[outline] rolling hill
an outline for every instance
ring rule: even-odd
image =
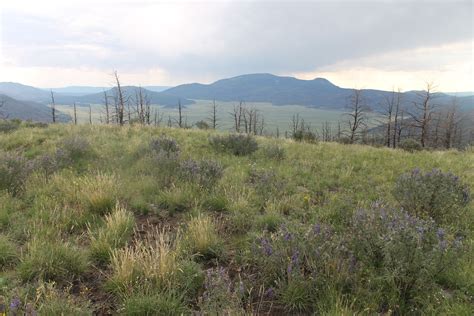
[[[0,118],[16,119],[37,121],[44,122],[51,122],[51,111],[49,107],[43,104],[31,101],[23,101],[17,100],[5,95],[0,94],[0,105],[3,104],[0,108]],[[58,113],[58,117],[59,121],[65,122],[70,120],[69,116],[62,113]]]

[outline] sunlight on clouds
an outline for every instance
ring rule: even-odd
[[[291,73],[296,76],[303,79],[312,79],[316,77],[323,77],[342,87],[357,88],[373,88],[389,90],[399,88],[406,90],[424,88],[426,82],[433,81],[437,83],[439,90],[446,91],[474,91],[474,75],[473,56],[474,40],[435,47],[424,47],[411,50],[406,50],[356,59],[347,60],[309,72]]]

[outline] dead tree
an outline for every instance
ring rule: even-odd
[[[117,102],[116,107],[117,121],[119,125],[123,126],[125,121],[124,112],[125,114],[125,103],[128,103],[124,94],[124,92],[121,85],[117,71],[114,72],[114,73],[116,84]]]
[[[77,125],[77,115],[76,102],[74,102],[73,105],[74,123],[74,125]]]
[[[240,101],[239,105],[234,105],[233,109],[234,110],[230,113],[233,119],[234,123],[234,128],[235,132],[240,133],[241,131],[242,118],[244,105],[243,106],[243,101]]]
[[[182,108],[181,102],[182,101],[178,100],[178,117],[177,124],[178,122],[178,127],[181,128],[183,127],[183,123]]]
[[[456,134],[461,134],[458,130],[462,119],[459,114],[459,107],[457,103],[457,99],[458,98],[454,97],[451,106],[447,110],[445,116],[443,127],[444,131],[444,147],[447,149],[451,148],[456,138]]]
[[[106,91],[105,90],[103,91],[104,95],[104,101],[105,119],[105,123],[108,124],[110,123],[110,111],[109,100],[109,96],[108,96]]]
[[[210,123],[211,128],[215,130],[217,127],[218,126],[217,121],[217,106],[215,102],[215,100],[213,100],[213,102],[211,112],[211,117],[207,119],[211,122]]]
[[[413,102],[413,109],[408,113],[413,121],[413,127],[419,131],[420,135],[420,141],[422,148],[426,147],[428,141],[430,124],[433,117],[435,107],[432,101],[433,97],[434,87],[433,83],[427,83],[425,91],[422,91],[417,94],[418,101]]]
[[[394,120],[393,133],[393,137],[392,144],[393,148],[396,148],[397,144],[397,138],[398,130],[399,132],[401,126],[399,120],[399,115],[401,103],[401,92],[399,88],[398,90],[395,104],[394,115]]]
[[[332,135],[331,126],[330,122],[326,121],[323,123],[322,124],[322,135],[323,141],[328,142],[332,140]]]
[[[361,90],[353,89],[353,94],[350,99],[350,102],[348,107],[349,111],[346,115],[348,117],[347,122],[349,130],[348,133],[349,143],[352,144],[358,140],[360,134],[362,129],[366,127],[367,116],[364,102]]]
[[[92,109],[90,103],[89,106],[89,124],[92,125]]]
[[[55,103],[54,94],[52,90],[50,91],[51,93],[51,103],[52,119],[53,123],[56,123],[56,112]]]

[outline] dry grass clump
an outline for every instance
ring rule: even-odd
[[[91,254],[94,259],[100,263],[105,263],[109,261],[112,250],[125,246],[133,232],[135,221],[133,214],[117,203],[112,213],[105,215],[105,225],[95,232],[89,227],[89,234],[91,242]]]
[[[179,260],[180,248],[180,242],[179,233],[173,235],[164,229],[156,229],[150,233],[143,239],[139,240],[135,240],[133,246],[112,251],[111,262],[112,274],[108,283],[110,289],[115,292],[131,291],[135,288],[149,285],[159,288],[165,288],[170,285],[171,278],[180,270]]]
[[[187,233],[186,238],[187,244],[191,253],[200,255],[206,257],[212,257],[218,255],[220,251],[221,247],[221,242],[217,232],[216,226],[212,218],[210,216],[199,214],[190,220],[187,225]]]

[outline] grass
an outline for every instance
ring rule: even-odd
[[[474,151],[407,151],[323,142],[312,144],[295,142],[291,140],[256,137],[257,150],[241,156],[213,147],[208,141],[222,132],[160,127],[85,125],[51,125],[44,128],[22,126],[18,129],[0,134],[1,163],[0,194],[0,294],[8,302],[19,296],[23,307],[29,302],[40,314],[84,315],[110,312],[128,315],[181,314],[195,313],[222,314],[356,314],[470,314],[474,295],[473,201],[456,211],[456,222],[447,217],[434,228],[426,243],[441,234],[440,244],[431,243],[418,249],[411,230],[403,230],[400,236],[388,234],[383,222],[375,225],[371,214],[374,202],[388,210],[401,208],[393,193],[401,175],[417,168],[427,173],[434,168],[459,176],[459,181],[474,191]],[[164,137],[175,141],[180,149],[169,158],[150,148],[152,141]],[[424,272],[412,274],[402,261],[413,249],[418,251],[414,261]],[[30,167],[21,171],[21,182],[15,181],[12,161]],[[418,277],[411,290],[400,296],[407,278]],[[442,272],[432,275],[426,271],[436,271],[435,261],[443,265]],[[449,246],[462,241],[462,247],[451,251]],[[354,225],[358,220],[365,224],[363,232]],[[284,107],[280,108],[281,121],[276,124],[283,124]],[[212,174],[210,185],[201,185]],[[207,111],[198,109],[196,119]],[[368,218],[358,218],[361,209]],[[388,235],[393,243],[384,243]],[[220,166],[215,173],[211,166]],[[433,247],[443,251],[432,252]]]

